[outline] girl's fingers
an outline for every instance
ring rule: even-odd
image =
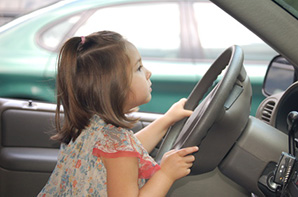
[[[191,110],[184,110],[184,111],[185,116],[189,116],[194,112]],[[181,100],[180,98],[180,102],[184,108],[185,105],[187,100],[186,98],[182,98]]]
[[[187,163],[191,163],[195,161],[195,157],[193,155],[189,155],[184,157],[184,161]]]
[[[186,175],[190,174],[191,170],[189,169],[186,170]]]
[[[189,110],[185,110],[184,112],[186,117],[187,115],[188,117],[192,115],[193,111]]]
[[[188,155],[194,152],[196,152],[200,149],[196,146],[192,146],[194,147],[190,147],[184,148],[180,150],[178,150],[178,152],[179,156],[184,157],[187,155]]]
[[[177,150],[173,149],[165,153],[168,155],[170,155],[177,152]]]
[[[188,169],[193,168],[191,167],[195,164],[191,163],[187,163],[187,168],[190,168]]]
[[[183,105],[184,106],[187,100],[186,98],[181,98],[180,101]]]

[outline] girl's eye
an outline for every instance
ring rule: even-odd
[[[141,70],[143,67],[143,65],[140,65],[137,70],[137,71],[141,71]]]

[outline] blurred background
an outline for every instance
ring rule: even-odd
[[[20,15],[22,15],[42,7],[49,5],[58,1],[60,0],[0,0],[0,25],[1,25],[7,22]]]
[[[70,0],[0,0],[0,98],[8,98],[23,99],[55,103],[55,81],[58,52],[65,41],[71,37],[87,35],[93,32],[104,30],[112,30],[120,33],[137,47],[142,57],[143,64],[153,73],[151,79],[153,85],[152,98],[151,102],[141,106],[140,111],[146,112],[165,113],[172,104],[183,97],[187,97],[195,85],[201,78],[212,63],[226,48],[236,44],[240,46],[245,53],[244,65],[251,81],[253,92],[251,114],[254,115],[260,103],[264,98],[262,91],[263,79],[269,62],[277,53],[259,38],[240,23],[208,0],[193,0],[189,1],[181,0]]]

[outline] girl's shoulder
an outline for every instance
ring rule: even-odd
[[[116,138],[114,137],[117,136],[117,140],[120,136],[121,138],[133,135],[133,133],[131,130],[113,125],[112,124],[108,124],[102,119],[97,115],[94,115],[91,119],[90,123],[89,128],[94,131],[99,131],[100,129],[100,133],[104,135],[104,137]]]
[[[119,157],[122,153],[126,153],[130,152],[129,155],[133,152],[138,154],[143,152],[141,144],[138,140],[134,135],[134,133],[130,130],[121,127],[117,127],[111,124],[100,124],[102,125],[98,127],[99,128],[100,136],[97,140],[94,147],[93,152],[94,155],[98,156],[103,155],[107,156],[107,154],[115,154],[114,156],[118,155]],[[96,128],[98,128],[94,125],[92,125]]]
[[[151,177],[153,173],[160,168],[158,164],[152,159],[148,153],[144,148],[139,140],[137,139],[132,131],[120,127],[116,127],[110,124],[107,124],[102,127],[101,132],[102,136],[95,144],[92,154],[98,157],[114,158],[121,157],[135,157],[139,158],[139,165],[140,171],[139,178],[143,178],[147,179]]]
[[[106,146],[119,146],[126,145],[129,143],[135,143],[135,138],[134,133],[130,130],[121,127],[117,127],[111,124],[108,124],[103,121],[99,116],[95,115],[91,120],[90,123],[89,128],[95,133],[97,140],[96,144],[102,144]]]

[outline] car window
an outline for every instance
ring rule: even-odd
[[[244,51],[246,60],[271,60],[274,55],[275,57],[276,52],[266,44],[258,37],[249,30],[244,26],[222,10],[215,5],[210,3],[202,2],[195,2],[193,6],[195,14],[196,24],[200,41],[200,44],[202,48],[204,56],[203,58],[211,59],[215,59],[222,51],[230,46],[235,45],[239,45]]]
[[[180,36],[180,18],[179,5],[176,3],[154,3],[152,4],[141,4],[125,5],[114,7],[109,7],[97,10],[78,30],[75,34],[75,36],[89,35],[92,32],[103,30],[110,30],[118,32],[134,44],[138,49],[143,58],[180,58],[180,47],[181,43]]]
[[[272,0],[275,2],[284,9],[288,12],[290,13],[298,19],[298,2],[293,0],[292,1],[290,0]]]
[[[80,18],[80,16],[76,15],[77,16],[73,16],[51,27],[45,31],[43,33],[41,36],[41,42],[44,47],[51,50],[55,50],[63,40],[68,31],[73,27],[75,23],[77,23]]]

